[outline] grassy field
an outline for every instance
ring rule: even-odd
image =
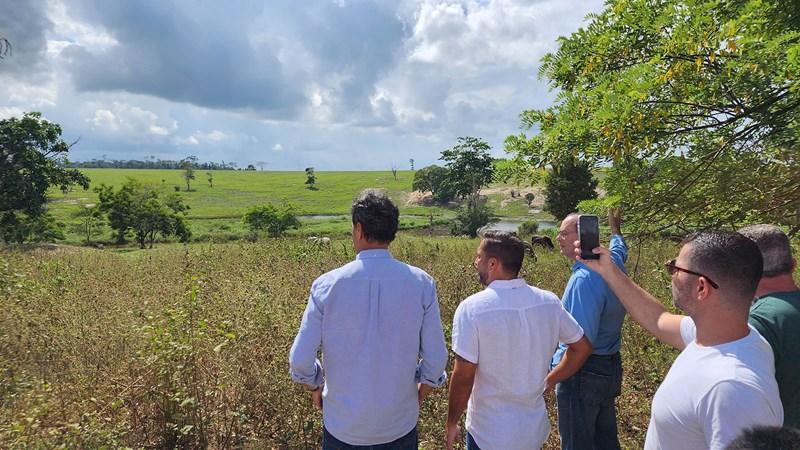
[[[211,448],[282,449],[319,448],[321,415],[311,407],[307,394],[289,381],[287,355],[306,303],[309,286],[315,277],[354,258],[350,240],[335,238],[329,248],[314,247],[301,238],[280,238],[251,243],[162,245],[152,250],[123,249],[117,251],[70,247],[12,252],[0,249],[0,448]],[[642,448],[651,399],[676,353],[647,336],[637,324],[625,321],[622,351],[625,371],[623,394],[618,400],[620,433],[624,448]],[[428,238],[402,234],[392,248],[394,255],[429,272],[436,280],[448,345],[454,310],[461,300],[480,289],[471,264],[477,240],[444,237]],[[670,298],[669,281],[660,264],[675,254],[674,244],[629,242],[633,250],[627,267],[633,276],[661,299]],[[527,258],[522,274],[528,282],[561,294],[569,275],[569,262],[555,252],[541,252],[536,263]],[[446,411],[446,391],[440,388],[423,406],[419,424],[422,449],[440,449]],[[552,432],[546,448],[557,449],[557,435]],[[554,400],[548,397],[548,403],[552,417]]]
[[[241,238],[247,233],[239,220],[249,207],[269,203],[278,204],[285,199],[296,205],[301,215],[339,215],[348,214],[353,199],[360,190],[369,187],[385,189],[401,210],[403,228],[415,228],[427,225],[431,215],[437,220],[445,220],[455,215],[453,207],[423,206],[411,198],[414,171],[398,171],[396,180],[390,172],[317,172],[317,190],[306,189],[304,172],[236,171],[212,171],[214,186],[210,188],[205,171],[196,171],[196,179],[191,182],[191,191],[187,192],[183,172],[178,170],[88,169],[81,169],[91,180],[90,190],[76,189],[65,194],[55,188],[49,192],[49,208],[58,219],[67,225],[66,243],[79,244],[83,239],[73,228],[79,222],[71,216],[83,205],[97,203],[97,194],[91,189],[102,184],[118,187],[130,177],[163,186],[165,191],[173,192],[176,186],[190,208],[187,216],[195,241],[222,241]],[[545,213],[530,214],[528,206],[520,196],[511,197],[510,190],[519,191],[519,187],[496,183],[485,191],[488,203],[498,215],[549,219],[549,215]],[[294,234],[314,235],[318,234],[339,235],[349,232],[349,223],[333,218],[329,220],[321,219],[303,219],[304,227]],[[105,229],[100,241],[109,239],[110,230]],[[538,193],[538,204],[544,198]]]

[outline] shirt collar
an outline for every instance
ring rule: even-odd
[[[490,283],[486,288],[497,289],[511,289],[523,287],[527,284],[523,278],[516,278],[509,280],[495,280]]]
[[[365,259],[388,258],[392,257],[391,253],[385,249],[371,249],[367,250],[362,250],[356,255],[356,259],[361,260]]]

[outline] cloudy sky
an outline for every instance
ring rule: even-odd
[[[519,112],[548,104],[554,96],[537,76],[541,56],[555,48],[556,37],[567,35],[586,23],[586,14],[602,10],[602,0],[359,1],[343,0],[309,1],[138,1],[26,0],[2,9],[0,33],[13,44],[13,54],[0,61],[0,119],[35,110],[63,126],[65,140],[81,139],[69,154],[71,160],[160,158],[177,159],[194,154],[202,161],[264,162],[266,170],[299,170],[310,165],[322,170],[407,168],[411,157],[417,168],[436,162],[442,149],[451,147],[458,136],[478,136],[488,141],[499,157],[505,136],[519,132]]]

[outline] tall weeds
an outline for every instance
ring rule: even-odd
[[[321,431],[321,414],[312,408],[308,396],[288,379],[287,355],[304,310],[311,282],[319,275],[355,257],[349,241],[334,241],[330,247],[312,246],[301,240],[287,238],[250,243],[161,247],[153,250],[118,253],[72,247],[53,251],[0,252],[0,448],[317,448]],[[637,325],[625,322],[623,348],[625,372],[624,392],[619,401],[621,438],[625,447],[641,447],[647,425],[650,400],[675,354],[649,337]],[[477,241],[468,239],[403,237],[391,247],[396,257],[425,269],[436,279],[447,342],[454,311],[460,300],[480,289],[471,265]],[[673,244],[645,242],[636,276],[638,281],[661,298],[669,299],[669,280],[660,269],[660,262],[673,255]],[[569,275],[569,262],[555,253],[539,252],[537,262],[526,261],[522,274],[531,283],[560,294]],[[446,390],[440,389],[422,406],[419,428],[422,448],[440,448],[446,410]],[[546,448],[557,448],[557,438],[553,432]]]

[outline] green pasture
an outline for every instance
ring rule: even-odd
[[[305,216],[324,215],[348,215],[354,196],[364,188],[385,189],[401,211],[401,229],[421,228],[430,224],[431,216],[436,224],[454,217],[456,205],[443,206],[418,204],[410,201],[414,171],[398,171],[396,180],[390,171],[363,171],[317,172],[317,190],[307,189],[305,172],[253,171],[212,171],[213,187],[207,182],[207,171],[195,171],[196,179],[191,181],[191,190],[187,192],[182,170],[81,169],[91,180],[90,190],[75,188],[66,194],[55,188],[49,191],[49,208],[58,220],[66,224],[65,243],[78,244],[86,239],[79,234],[79,220],[73,217],[74,213],[87,204],[97,203],[98,198],[93,189],[102,184],[118,187],[130,178],[162,186],[165,192],[175,192],[176,186],[190,209],[186,215],[195,241],[226,241],[245,237],[247,231],[240,221],[243,214],[251,207],[268,203],[278,204],[286,200],[298,207],[298,213]],[[517,186],[499,183],[492,185],[486,195],[488,204],[500,216],[545,219],[552,218],[546,213],[530,214],[528,206],[520,196],[510,197],[510,189],[519,190]],[[289,233],[304,235],[339,235],[350,232],[350,222],[339,217],[324,218],[300,217],[303,227]],[[110,239],[110,230],[104,228],[98,239],[105,242]]]
[[[404,205],[412,185],[414,171],[398,171],[396,181],[390,172],[317,172],[317,190],[307,189],[305,173],[300,172],[254,171],[212,171],[214,187],[210,187],[205,171],[195,171],[196,179],[191,181],[191,191],[187,192],[182,170],[87,169],[81,169],[91,180],[90,190],[86,191],[78,188],[65,195],[56,189],[50,192],[51,208],[56,213],[71,209],[76,203],[96,201],[97,195],[91,189],[102,184],[118,187],[130,178],[163,186],[166,191],[172,191],[177,187],[191,209],[188,213],[189,219],[240,218],[249,207],[267,203],[279,203],[285,199],[298,206],[301,214],[346,214],[355,195],[362,189],[370,187],[385,189],[401,208],[404,214],[427,215],[434,208]]]

